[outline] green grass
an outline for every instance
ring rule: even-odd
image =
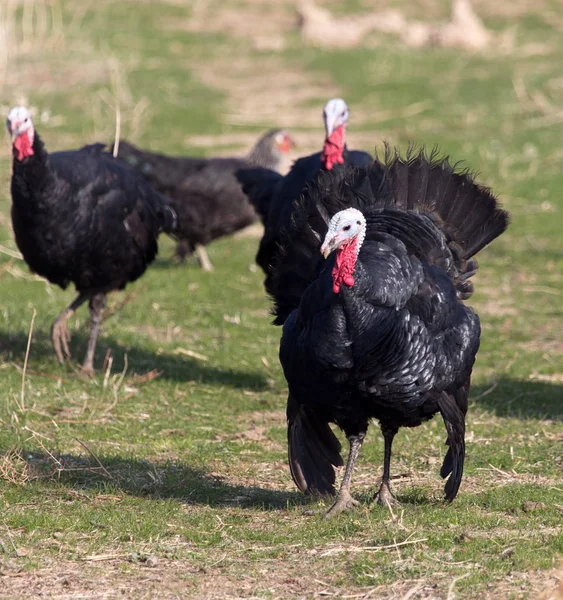
[[[482,253],[472,304],[481,315],[483,336],[474,375],[467,429],[467,462],[461,493],[452,505],[443,505],[439,472],[446,434],[439,419],[397,435],[392,464],[393,485],[402,506],[393,513],[368,504],[382,466],[383,442],[376,426],[371,428],[352,483],[361,508],[329,521],[306,511],[327,508],[327,502],[312,503],[295,490],[287,469],[284,414],[286,387],[277,358],[280,330],[271,326],[260,273],[253,264],[258,239],[244,236],[217,241],[208,250],[217,271],[203,274],[195,265],[172,265],[173,242],[162,238],[159,257],[141,280],[130,287],[133,296],[106,320],[95,358],[99,370],[108,351],[113,362],[89,381],[55,362],[49,338],[50,322],[74,296],[30,275],[25,264],[0,253],[0,507],[0,597],[25,597],[35,593],[79,594],[120,590],[131,597],[316,597],[321,594],[354,597],[427,597],[488,598],[535,598],[551,585],[563,551],[563,408],[561,323],[563,122],[558,108],[563,98],[559,33],[538,13],[519,20],[515,51],[476,57],[453,50],[425,49],[409,51],[390,38],[381,47],[328,51],[304,48],[293,31],[284,32],[285,47],[277,53],[257,49],[233,30],[214,28],[214,18],[237,4],[210,3],[208,26],[198,31],[186,27],[191,11],[173,3],[101,2],[92,5],[72,27],[73,4],[63,3],[64,37],[48,47],[16,45],[11,64],[21,75],[0,87],[0,103],[6,108],[22,97],[47,117],[35,123],[51,151],[112,138],[114,118],[107,91],[119,94],[125,135],[169,153],[213,153],[214,148],[192,146],[191,136],[226,134],[255,134],[260,124],[232,125],[229,83],[209,87],[201,72],[229,62],[276,60],[285,71],[299,70],[305,80],[332,82],[351,105],[350,140],[361,133],[369,151],[385,138],[405,149],[409,141],[439,146],[456,160],[462,159],[497,193],[514,218],[508,232]],[[9,217],[9,145],[0,155],[0,244],[15,250]],[[296,139],[312,130],[299,116],[319,114],[323,99],[304,96],[279,109],[281,117],[293,119]],[[83,358],[88,330],[85,310],[71,322],[73,358]],[[516,24],[478,4],[495,31]],[[22,371],[33,310],[37,312],[22,398]],[[118,88],[111,81],[110,58],[120,64]],[[250,17],[265,6],[239,3]],[[118,308],[128,292],[112,296],[111,305]],[[524,51],[526,44],[542,45],[542,53]],[[404,110],[423,102],[423,108],[406,117]],[[240,77],[260,77],[259,69],[251,69]],[[436,2],[435,15],[443,19],[444,7]],[[363,3],[349,2],[349,8],[361,12]],[[139,106],[149,107],[135,122]]]

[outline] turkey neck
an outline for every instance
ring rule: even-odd
[[[12,196],[13,204],[19,208],[31,208],[35,210],[49,207],[57,202],[48,201],[53,196],[50,192],[56,183],[56,179],[50,167],[48,154],[39,135],[35,132],[33,147],[34,154],[20,161],[14,154],[13,162],[12,185]]]
[[[266,143],[266,140],[259,140],[247,155],[247,160],[256,166],[274,170],[278,170],[281,160],[281,153],[276,149]]]

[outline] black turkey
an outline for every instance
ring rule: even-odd
[[[333,515],[357,503],[349,492],[352,471],[371,419],[379,419],[385,443],[384,471],[377,499],[386,505],[393,502],[389,485],[392,440],[400,427],[415,427],[440,412],[446,427],[448,448],[440,474],[449,478],[445,487],[446,500],[454,500],[461,482],[465,454],[464,433],[471,374],[481,335],[478,315],[460,301],[469,297],[473,289],[470,279],[478,267],[474,255],[506,229],[509,219],[489,190],[475,184],[469,175],[455,172],[445,160],[427,159],[422,153],[403,160],[396,155],[366,167],[324,173],[308,187],[294,211],[294,221],[283,241],[272,284],[277,324],[284,324],[279,356],[289,387],[287,414],[290,469],[295,483],[302,491],[314,494],[334,494],[335,467],[342,465],[339,443],[328,424],[334,423],[345,432],[350,444],[350,454],[338,496],[327,516]]]
[[[213,270],[204,246],[214,240],[242,229],[255,221],[256,214],[235,175],[239,169],[257,166],[273,170],[279,169],[284,155],[293,147],[293,140],[286,131],[277,129],[268,132],[260,138],[246,158],[197,158],[168,156],[139,149],[125,141],[120,141],[117,156],[132,166],[161,193],[171,198],[178,217],[178,226],[175,236],[178,240],[176,256],[180,262],[196,250],[202,269]]]
[[[173,233],[176,216],[168,201],[160,195],[132,169],[103,151],[104,144],[94,144],[78,150],[48,153],[34,127],[28,109],[15,106],[8,115],[7,127],[13,141],[12,208],[11,213],[16,242],[31,270],[63,288],[73,282],[79,295],[52,324],[52,343],[60,363],[70,354],[68,344],[70,337],[66,321],[83,302],[89,301],[91,328],[83,370],[92,375],[95,348],[108,292],[121,289],[141,276],[157,254],[157,237],[161,231]]]

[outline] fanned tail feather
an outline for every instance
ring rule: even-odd
[[[435,148],[427,158],[423,150],[416,151],[411,147],[405,159],[400,158],[396,151],[386,148],[385,162],[389,173],[389,180],[396,207],[431,214],[437,218],[437,223],[446,235],[450,249],[454,257],[457,271],[454,278],[459,299],[469,298],[473,291],[473,284],[467,280],[477,271],[477,261],[471,258],[508,228],[509,214],[501,209],[497,200],[490,189],[476,184],[469,171],[460,171],[457,164],[452,166],[447,158],[439,158]]]
[[[302,407],[296,414],[288,418],[288,449],[289,463],[292,477],[296,485],[302,492],[314,495],[335,495],[335,467],[342,466],[343,462],[340,452],[342,446],[332,431],[328,423],[316,419],[314,415],[308,413]],[[289,406],[293,406],[290,399]]]

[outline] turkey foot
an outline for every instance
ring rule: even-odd
[[[359,502],[352,497],[350,493],[350,487],[353,468],[363,442],[365,433],[362,432],[356,435],[351,435],[348,437],[350,449],[344,475],[336,501],[334,503],[325,515],[325,518],[331,518],[334,516],[359,505]]]
[[[51,330],[51,338],[55,353],[59,362],[63,365],[65,357],[71,358],[71,354],[68,345],[71,337],[67,327],[67,321],[88,297],[86,294],[80,293],[77,297],[54,321]]]
[[[213,264],[211,262],[204,246],[199,244],[197,244],[195,248],[196,254],[202,270],[209,272],[214,270]]]
[[[373,501],[374,504],[380,504],[387,507],[394,506],[398,506],[401,504],[392,496],[388,482],[382,482],[378,492],[375,495]]]
[[[71,337],[67,327],[67,321],[72,313],[66,311],[54,320],[51,331],[52,344],[59,363],[63,364],[66,357],[70,358],[71,354],[67,343],[70,341]]]
[[[80,367],[82,374],[90,378],[91,378],[95,375],[94,374],[93,355],[91,358],[87,357],[85,359],[83,363]]]
[[[331,518],[339,514],[359,505],[360,503],[352,497],[348,489],[341,489],[336,500],[329,510],[325,513],[325,518]]]

